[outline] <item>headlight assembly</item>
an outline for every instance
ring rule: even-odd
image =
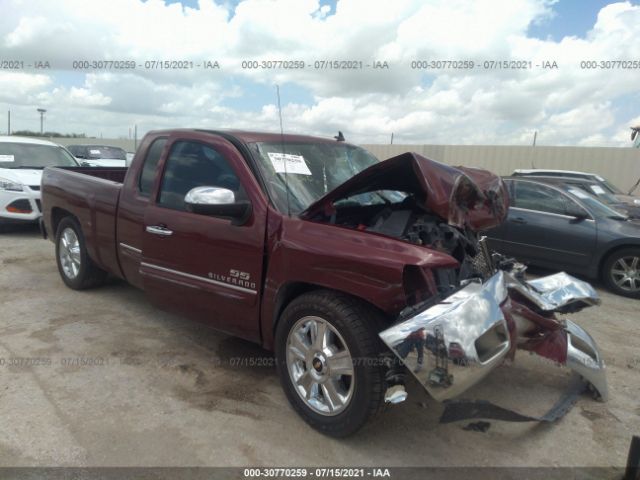
[[[23,184],[19,183],[0,177],[0,190],[13,191],[23,192]]]

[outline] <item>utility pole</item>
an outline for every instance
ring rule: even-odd
[[[390,144],[393,144],[394,134],[392,131],[391,137]]]
[[[534,134],[532,146],[535,147],[536,145],[537,134],[537,130],[533,132],[535,133]]]
[[[137,125],[138,124],[134,125],[134,151],[137,151]]]
[[[7,135],[11,136],[11,113],[9,109],[8,111],[8,118]]]
[[[46,109],[38,108],[37,110],[40,114],[40,130],[41,136],[43,136],[44,130],[43,126],[44,124],[44,114],[45,114],[47,110]]]

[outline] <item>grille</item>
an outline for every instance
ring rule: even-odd
[[[481,275],[484,279],[488,278],[495,273],[495,268],[492,261],[491,256],[486,243],[486,237],[484,237],[479,240],[478,245],[479,246],[477,255],[471,259],[471,262],[475,271]]]

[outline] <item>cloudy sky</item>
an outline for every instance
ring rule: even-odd
[[[12,130],[39,130],[38,107],[47,109],[45,129],[114,138],[127,137],[135,124],[140,134],[153,128],[176,127],[244,128],[275,131],[279,128],[275,84],[280,85],[284,130],[332,136],[340,129],[351,142],[388,143],[393,132],[395,143],[530,144],[536,130],[539,144],[558,145],[629,146],[629,126],[640,121],[640,3],[591,0],[244,0],[240,1],[210,0],[0,0],[0,89],[0,132],[6,133],[6,111],[11,110]],[[136,69],[79,68],[77,61],[126,60]],[[304,61],[305,69],[242,68],[255,61]],[[474,61],[474,68],[412,68],[413,62],[448,61]],[[171,70],[151,68],[154,61],[187,61],[193,68]],[[329,60],[354,61],[363,68],[345,70],[321,68]],[[627,68],[583,68],[590,62],[624,61]],[[488,68],[500,61],[515,61],[526,69]],[[220,68],[203,68],[217,61]]]

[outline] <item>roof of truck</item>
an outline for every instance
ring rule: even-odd
[[[18,143],[39,145],[56,146],[60,146],[53,142],[48,141],[30,137],[13,136],[9,136],[3,135],[5,136],[0,136],[0,143]]]
[[[168,130],[163,130],[153,131],[153,133],[165,133],[170,134],[177,131],[196,133],[201,133],[215,135],[229,135],[245,143],[262,142],[279,142],[283,138],[289,142],[295,142],[334,143],[338,142],[334,138],[322,137],[286,133],[282,135],[278,132],[267,132],[253,131],[234,129],[221,129],[217,130],[201,129],[172,129]]]

